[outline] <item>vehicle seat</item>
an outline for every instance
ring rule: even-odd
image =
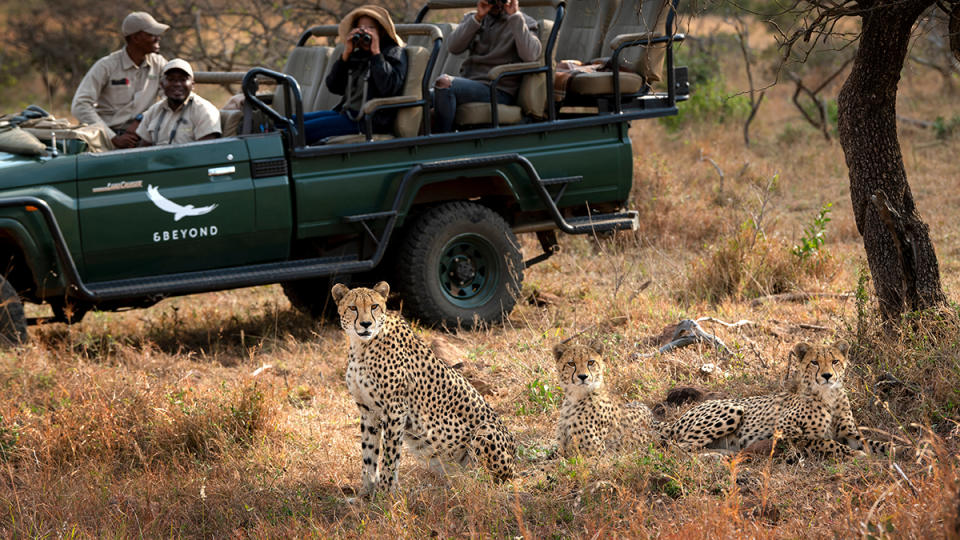
[[[306,103],[304,106],[304,112],[331,110],[339,104],[342,99],[341,95],[332,93],[327,87],[325,83],[327,75],[331,72],[336,59],[341,57],[343,53],[343,44],[338,44],[332,51],[330,59],[327,63],[319,81],[311,108],[307,108]]]
[[[547,110],[546,73],[541,73],[522,75],[521,85],[517,94],[517,105],[506,105],[498,104],[498,123],[507,125],[522,123],[524,114],[539,119],[547,117]],[[458,105],[455,118],[455,124],[462,126],[491,124],[491,111],[489,101],[483,102],[472,102]],[[553,20],[539,20],[538,25],[538,36],[543,44],[538,61],[540,65],[544,65],[544,59],[547,41],[553,29]]]
[[[615,48],[628,34],[637,38],[663,35],[670,4],[665,0],[623,0],[619,7],[603,40],[602,57],[592,59],[596,62],[608,62]],[[634,94],[641,91],[645,83],[649,84],[660,80],[666,44],[660,44],[652,46],[637,46],[624,49],[620,56],[620,94]],[[592,96],[614,94],[612,71],[579,74],[570,81],[569,91],[575,94]]]
[[[620,0],[569,0],[566,4],[566,12],[558,35],[556,47],[556,59],[561,60],[579,60],[585,63],[602,55],[601,48],[607,28],[620,5]]]
[[[290,75],[297,80],[300,87],[303,109],[305,113],[321,109],[317,107],[318,96],[322,88],[325,75],[332,66],[334,49],[328,46],[300,46],[293,49],[283,69],[283,73]],[[285,114],[285,98],[282,85],[278,87],[273,96],[272,108],[282,114]]]
[[[431,51],[423,47],[407,45],[405,49],[408,63],[406,76],[401,95],[391,98],[377,98],[379,102],[383,103],[391,101],[398,102],[412,100],[419,100],[423,97],[422,92],[422,85]],[[385,140],[397,137],[413,137],[419,133],[424,110],[419,106],[402,108],[397,111],[393,134],[374,134],[373,140]],[[324,144],[343,144],[364,142],[366,139],[364,133],[329,137]]]
[[[444,73],[454,74],[459,73],[459,67],[462,63],[466,55],[451,55],[446,46],[441,46],[437,58],[435,62],[433,71],[430,75],[430,86],[432,87],[437,78]],[[407,41],[407,45],[423,47],[429,50],[432,46],[432,42],[430,37],[425,35],[411,35]],[[434,25],[440,30],[442,38],[445,42],[450,34],[457,28],[458,24],[448,23],[435,23]],[[447,71],[448,67],[453,71]]]
[[[220,115],[221,136],[226,137],[235,136],[239,133],[243,118],[243,111],[239,109],[222,109],[219,111]]]

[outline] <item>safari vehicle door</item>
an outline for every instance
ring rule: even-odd
[[[96,282],[218,268],[285,258],[289,248],[286,242],[258,227],[254,183],[251,176],[250,155],[246,141],[238,138],[225,138],[208,141],[80,155],[77,162],[79,214],[86,281]]]

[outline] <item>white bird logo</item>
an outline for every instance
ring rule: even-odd
[[[196,208],[192,205],[180,205],[166,198],[160,194],[158,188],[152,185],[148,185],[147,192],[148,198],[160,209],[166,212],[174,214],[174,221],[178,221],[184,217],[189,216],[198,216],[206,214],[217,208],[218,204],[214,204],[207,206]]]

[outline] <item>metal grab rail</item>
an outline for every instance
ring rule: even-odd
[[[648,38],[624,42],[616,48],[610,60],[610,64],[613,68],[613,87],[615,99],[614,104],[614,113],[618,114],[622,113],[622,94],[620,88],[620,71],[618,68],[620,55],[623,50],[630,47],[644,45],[651,45],[661,43],[668,43],[668,48],[672,47],[673,42],[682,42],[685,38],[685,34],[673,34],[675,35],[662,36],[654,38]],[[669,106],[675,106],[676,102],[676,90],[674,80],[675,76],[672,65],[672,48],[667,52],[668,65],[667,69],[668,101]]]
[[[295,146],[305,146],[305,136],[303,122],[303,111],[302,98],[299,85],[294,78],[286,74],[260,67],[250,69],[243,78],[242,88],[247,104],[259,108],[278,125],[283,125],[288,131]],[[286,98],[286,105],[288,116],[281,115],[255,95],[258,87],[256,79],[259,74],[273,79],[283,86]],[[295,107],[291,119],[289,108],[291,104]]]

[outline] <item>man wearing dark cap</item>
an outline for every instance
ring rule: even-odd
[[[160,37],[170,26],[156,21],[150,14],[143,12],[132,12],[124,20],[121,28],[126,43],[125,47],[97,61],[83,78],[73,98],[71,112],[80,122],[102,126],[115,148],[130,148],[138,145],[139,139],[135,133],[140,115],[158,99],[161,69],[166,63],[166,59],[158,53]]]
[[[169,61],[162,69],[161,84],[166,99],[156,103],[144,112],[136,132],[141,146],[154,145],[177,144],[220,137],[221,132],[219,111],[217,107],[205,99],[193,93],[193,70],[188,62],[180,58]]]

